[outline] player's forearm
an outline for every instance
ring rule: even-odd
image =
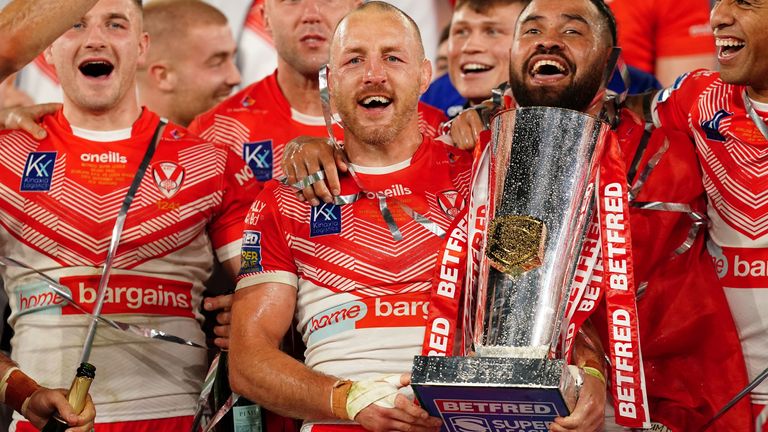
[[[13,0],[0,13],[0,70],[0,82],[29,62],[84,15],[99,0]]]
[[[293,418],[322,420],[334,418],[330,403],[332,386],[336,382],[336,378],[314,372],[299,362],[274,347],[260,348],[254,352],[242,352],[237,348],[238,343],[233,339],[230,355],[230,381],[233,391],[276,413]]]
[[[596,330],[588,319],[584,324],[575,338],[572,359],[573,363],[581,367],[586,366],[598,369],[601,373],[605,374],[605,355],[600,338]]]

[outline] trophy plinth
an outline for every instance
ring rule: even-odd
[[[434,357],[420,356],[415,358],[412,376],[412,385],[423,408],[433,416],[444,420],[444,429],[453,432],[484,431],[546,431],[555,417],[568,415],[575,404],[579,385],[561,360],[497,357]]]

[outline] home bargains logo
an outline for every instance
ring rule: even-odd
[[[193,317],[192,304],[192,283],[167,279],[135,275],[113,274],[109,280],[109,285],[106,289],[104,305],[102,310],[103,314],[137,314],[188,317]],[[60,283],[69,289],[75,302],[88,312],[92,312],[98,297],[99,275],[69,276],[60,278]],[[78,310],[68,305],[63,305],[61,314],[81,314]]]
[[[427,293],[410,293],[370,298],[363,298],[328,309],[317,314],[310,319],[309,326],[309,338],[311,344],[329,337],[350,330],[368,328],[424,327],[427,318],[429,302]]]

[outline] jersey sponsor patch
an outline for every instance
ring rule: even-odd
[[[172,198],[180,189],[184,180],[185,172],[184,168],[174,162],[160,162],[153,165],[152,172],[153,178],[161,193],[168,199]]]
[[[271,179],[273,171],[273,145],[272,140],[243,143],[243,158],[252,171],[256,179],[263,182]]]
[[[429,293],[409,293],[403,294],[386,296],[363,298],[336,306],[319,313],[312,317],[308,323],[309,343],[313,344],[328,337],[350,330],[366,328],[375,328],[424,327],[428,315]]]
[[[768,255],[763,248],[750,248],[722,247],[709,240],[707,244],[707,250],[711,257],[716,271],[724,287],[731,288],[763,288],[768,287]]]
[[[48,283],[41,281],[36,281],[31,283],[19,286],[16,295],[19,316],[30,313],[49,315],[61,315],[61,311],[60,307],[65,303],[65,300],[58,296],[50,287]]]
[[[261,232],[252,230],[244,230],[241,253],[241,269],[240,274],[258,273],[263,271],[261,249]]]
[[[33,192],[46,191],[50,190],[57,152],[33,152],[28,155],[21,178],[20,191]]]
[[[324,203],[311,208],[310,217],[310,237],[314,237],[341,233],[342,229],[342,222],[341,207],[334,204]]]
[[[732,116],[734,114],[721,109],[715,113],[712,119],[703,121],[701,123],[702,130],[704,131],[707,139],[720,142],[725,142],[725,137],[721,134],[719,130],[721,121],[727,117]]]
[[[109,280],[109,285],[106,289],[105,300],[102,313],[107,314],[137,314],[188,317],[193,317],[192,304],[192,284],[188,282],[138,275],[112,274]],[[89,275],[85,276],[68,276],[60,278],[60,283],[69,289],[75,302],[87,311],[92,312],[97,300],[100,275]],[[82,313],[71,306],[63,305],[61,312],[65,315]]]
[[[241,102],[242,106],[247,108],[248,107],[253,106],[256,102],[256,101],[253,97],[249,96],[247,96],[243,98]]]
[[[445,214],[452,218],[453,218],[465,207],[465,201],[457,190],[446,190],[438,193],[436,196],[437,202]]]

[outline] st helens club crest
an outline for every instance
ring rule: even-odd
[[[184,168],[173,162],[161,162],[154,165],[152,172],[153,178],[161,193],[168,199],[174,196],[178,191],[182,185],[185,173]]]
[[[453,218],[464,208],[465,204],[464,198],[455,190],[448,190],[437,193],[437,201],[440,207],[449,217]]]

